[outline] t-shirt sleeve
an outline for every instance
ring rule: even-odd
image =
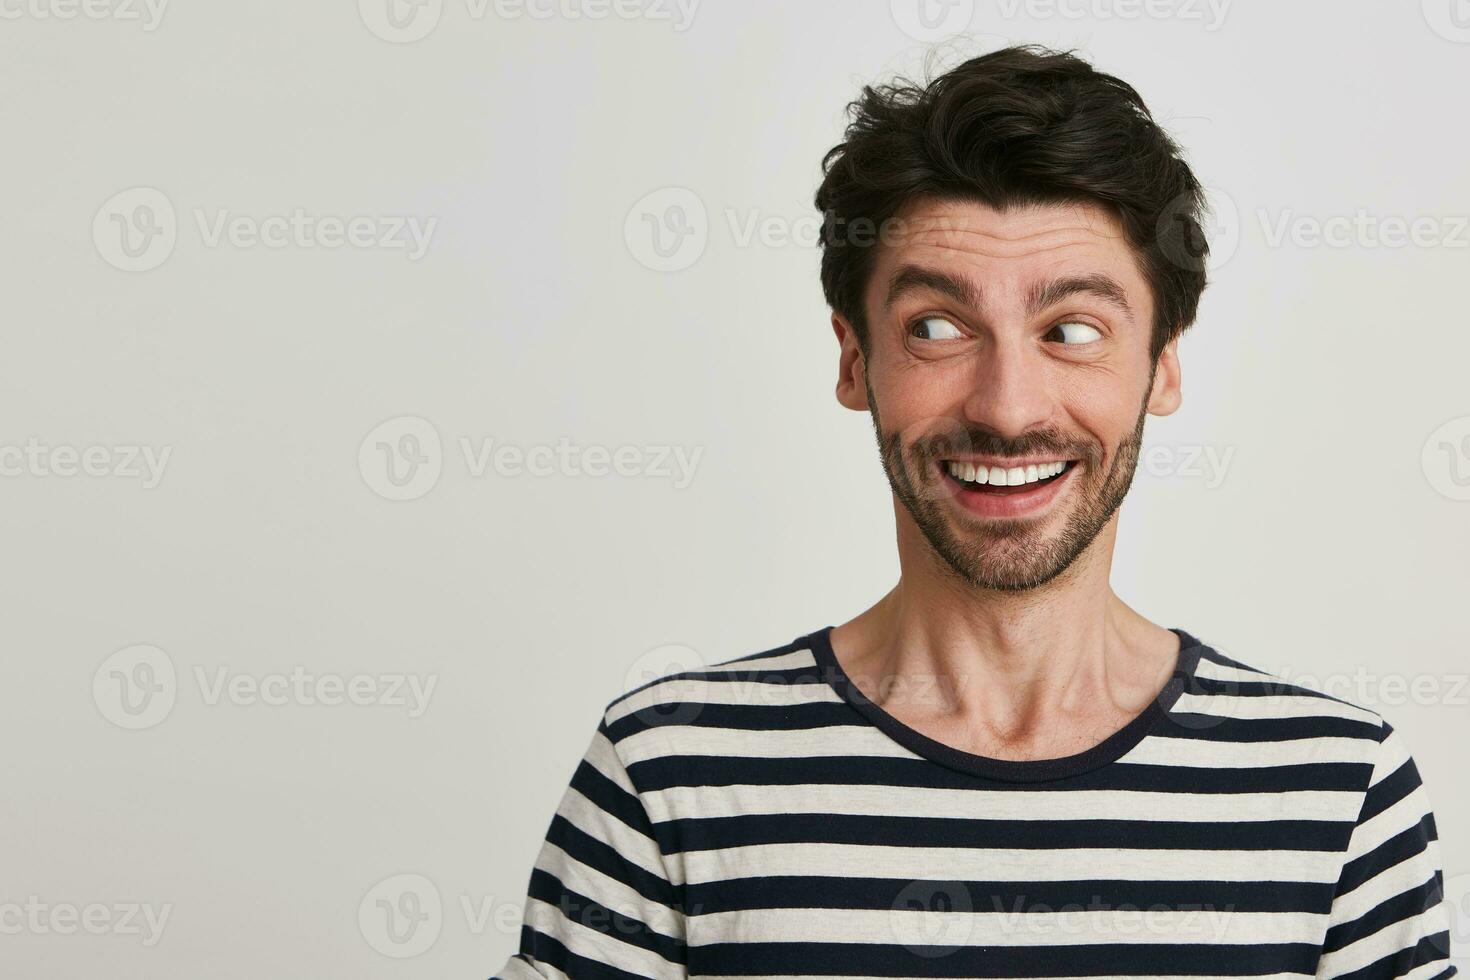
[[[605,714],[553,818],[532,872],[524,912],[519,951],[496,976],[502,980],[541,980],[545,978],[687,978],[683,915],[647,813],[611,738]]]
[[[1318,977],[1363,980],[1410,977],[1431,980],[1453,976],[1457,970],[1449,964],[1449,919],[1443,899],[1443,880],[1435,821],[1418,770],[1399,736],[1385,723],[1382,729],[1373,773],[1349,844],[1333,902]]]

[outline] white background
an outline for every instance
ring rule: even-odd
[[[446,0],[395,31],[382,1],[319,3],[174,1],[157,20],[138,1],[0,0],[3,352],[0,358],[0,609],[3,620],[0,906],[46,905],[38,925],[0,911],[0,972],[12,977],[488,977],[514,949],[526,879],[553,809],[608,700],[673,663],[745,655],[852,616],[895,581],[890,502],[866,419],[832,400],[837,355],[818,281],[811,194],[860,84],[922,69],[930,35],[904,0],[704,0],[691,12],[650,0],[598,18],[575,0],[487,8]],[[948,7],[946,63],[1012,41],[1072,47],[1136,85],[1225,205],[1214,232],[1220,263],[1183,350],[1184,406],[1145,433],[1155,451],[1124,508],[1114,585],[1127,602],[1252,664],[1322,685],[1381,712],[1408,737],[1436,805],[1452,900],[1470,893],[1470,797],[1465,788],[1470,512],[1470,340],[1464,299],[1470,255],[1463,99],[1470,76],[1470,27],[1456,27],[1454,3],[1236,3],[1213,12],[1200,0],[983,3]],[[427,704],[319,704],[309,688],[266,703],[244,686],[297,670],[328,683],[389,686],[393,674],[435,683]],[[516,447],[629,448],[622,477],[558,463],[551,476],[469,466],[486,439]],[[404,948],[373,932],[376,900],[407,883],[442,908]],[[158,196],[164,196],[160,236],[130,260],[116,224]],[[319,232],[272,248],[239,236],[299,211]],[[393,488],[376,444],[411,448],[418,434],[419,483]],[[677,221],[679,202],[693,235],[666,260],[654,253],[645,219]],[[433,224],[424,253],[377,244],[397,217]],[[151,715],[119,700],[139,661],[155,668]],[[120,921],[128,903],[170,914],[155,944]],[[659,473],[659,446],[698,455],[691,483]],[[332,220],[375,228],[373,244],[330,247]],[[170,453],[153,485],[129,446]],[[1420,243],[1384,244],[1394,225],[1419,220]],[[1346,218],[1346,240],[1314,244],[1312,230]],[[95,903],[99,936],[64,926]],[[99,445],[88,476],[67,456]]]

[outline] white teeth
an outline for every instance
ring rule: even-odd
[[[957,480],[974,484],[990,484],[1000,486],[1018,486],[1055,476],[1067,467],[1067,461],[1059,461],[1009,468],[977,466],[973,463],[950,461],[946,465],[947,472]]]

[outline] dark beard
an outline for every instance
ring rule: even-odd
[[[1100,447],[1066,442],[1057,432],[1039,431],[1010,440],[979,429],[945,421],[941,431],[920,433],[905,451],[899,433],[885,434],[870,384],[867,397],[885,471],[893,491],[931,546],[955,575],[972,588],[1005,591],[1026,591],[1042,587],[1062,574],[1088,548],[1121,504],[1130,487],[1140,455],[1147,399],[1130,436],[1123,442],[1105,476],[1100,470]],[[967,452],[1003,456],[1044,454],[1080,460],[1085,466],[1068,479],[1084,478],[1086,482],[1070,489],[1079,498],[1057,536],[1040,540],[1032,521],[988,522],[986,529],[958,527],[942,503],[950,494],[936,461]],[[1146,390],[1152,389],[1153,370]]]

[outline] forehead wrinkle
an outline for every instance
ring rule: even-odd
[[[1082,245],[1081,239],[1112,241],[1125,237],[1108,215],[1070,209],[1067,214],[1068,220],[1036,230],[1022,230],[1015,234],[1006,234],[1006,229],[1019,223],[1005,220],[1006,212],[1001,212],[1001,221],[977,220],[975,216],[964,213],[921,211],[899,219],[901,226],[909,227],[908,241],[918,243],[947,236],[988,238],[996,241],[1017,243],[1071,233],[1078,235],[1077,243]],[[1002,225],[1000,229],[985,227],[994,224]]]
[[[916,241],[910,243],[910,247],[921,247],[949,254],[972,255],[980,255],[996,258],[1014,258],[1023,256],[1044,254],[1063,249],[1093,246],[1098,246],[1102,243],[1071,240],[1045,245],[1013,248],[993,247],[988,249],[983,247],[955,245],[936,242]],[[1021,240],[991,239],[1003,244],[1020,244]]]

